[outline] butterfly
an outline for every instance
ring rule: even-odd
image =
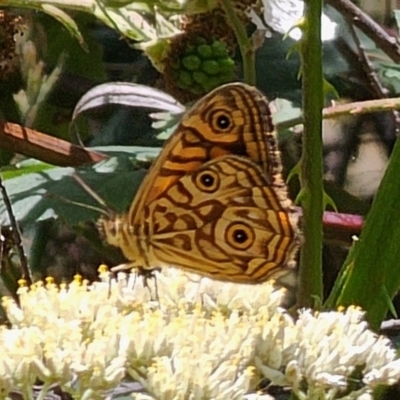
[[[294,265],[294,259],[300,243],[300,232],[298,226],[298,215],[287,195],[287,188],[281,176],[281,164],[276,137],[267,100],[257,89],[242,83],[232,83],[217,88],[201,99],[188,110],[158,156],[144,180],[127,213],[110,218],[100,218],[99,226],[109,244],[120,247],[131,266],[147,270],[172,266],[220,280],[242,283],[256,284],[278,276]]]

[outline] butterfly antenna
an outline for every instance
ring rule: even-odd
[[[95,200],[104,208],[102,208],[88,205],[84,205],[88,208],[94,210],[111,217],[112,212],[110,212],[110,209],[104,199],[99,196],[81,177],[74,173],[74,174],[71,175],[74,180]],[[74,204],[82,207],[83,203],[75,202],[71,201]]]
[[[93,199],[94,199],[101,205],[105,208],[108,208],[106,203],[105,200],[100,197],[84,180],[76,174],[74,174],[76,173],[72,174],[72,178],[90,195],[91,195]]]
[[[50,198],[55,198],[60,200],[66,203],[70,204],[84,208],[96,211],[103,215],[111,216],[110,212],[106,209],[104,209],[100,207],[93,206],[86,203],[79,202],[77,201],[71,200],[65,197],[55,193],[47,193],[43,196]]]

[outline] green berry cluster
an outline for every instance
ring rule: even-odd
[[[181,59],[175,68],[177,76],[177,84],[180,88],[191,92],[195,94],[202,94],[207,92],[222,84],[233,80],[235,67],[233,59],[229,57],[227,46],[219,40],[214,40],[210,45],[204,38],[198,38],[195,44],[188,44]]]

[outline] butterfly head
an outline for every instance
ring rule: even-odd
[[[110,245],[118,247],[120,246],[120,237],[123,224],[124,226],[123,218],[115,214],[104,217],[100,217],[96,224],[98,230],[100,234]]]

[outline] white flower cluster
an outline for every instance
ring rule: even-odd
[[[313,313],[304,310],[295,321],[279,305],[283,298],[283,291],[277,289],[270,283],[251,286],[218,282],[170,269],[157,276],[157,302],[141,278],[131,274],[121,274],[110,282],[106,272],[102,273],[103,280],[90,285],[78,278],[69,285],[56,286],[52,281],[19,289],[19,307],[11,298],[4,298],[3,302],[11,327],[0,327],[0,398],[5,399],[11,391],[18,391],[26,399],[32,399],[32,386],[39,381],[43,383],[39,398],[43,399],[50,388],[57,386],[79,399],[101,399],[106,397],[106,391],[117,387],[127,375],[144,388],[133,396],[137,399],[250,399],[271,399],[266,395],[256,394],[257,387],[267,379],[273,384],[289,388],[301,399],[351,399],[370,395],[377,385],[394,383],[400,376],[400,363],[388,340],[369,331],[360,310],[351,308],[344,312]],[[355,390],[351,392],[349,380],[359,380]],[[151,281],[152,293],[156,289]]]

